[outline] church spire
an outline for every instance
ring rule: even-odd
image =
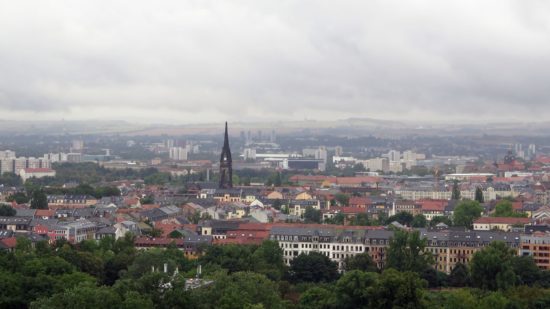
[[[220,159],[220,175],[219,188],[233,188],[232,179],[232,162],[231,153],[229,145],[228,130],[228,125],[226,121],[225,126],[224,142],[223,146]]]

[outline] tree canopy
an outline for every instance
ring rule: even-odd
[[[316,252],[312,252],[308,254],[301,254],[291,260],[290,267],[290,279],[294,282],[332,282],[338,278],[337,264],[329,259],[328,257],[321,253]]]
[[[390,244],[387,250],[387,255],[386,266],[401,271],[409,271],[421,273],[431,265],[433,261],[432,255],[426,249],[427,243],[427,239],[420,236],[420,232],[418,231],[407,232],[399,229],[390,240]]]
[[[473,221],[481,216],[482,211],[483,213],[483,208],[477,201],[465,200],[459,203],[456,207],[454,211],[453,220],[453,224],[457,226],[462,226],[470,228],[473,226]]]

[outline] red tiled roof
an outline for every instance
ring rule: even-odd
[[[180,224],[166,223],[155,223],[154,227],[163,231],[163,236],[166,237],[172,232],[175,230],[183,227],[184,226]]]
[[[421,205],[421,209],[424,211],[444,211],[445,207],[448,203],[448,201],[446,200],[420,200],[417,202]]]
[[[365,197],[358,197],[352,196],[354,197],[350,197],[349,201],[349,205],[352,206],[361,205],[365,206],[369,204],[371,201],[369,198]]]
[[[513,210],[523,210],[523,204],[520,200],[520,202],[513,202],[512,204]]]
[[[15,248],[17,243],[17,241],[16,237],[8,237],[10,238],[5,238],[0,240],[5,247],[10,248]]]
[[[51,217],[55,215],[55,211],[54,210],[44,209],[37,209],[35,213],[35,216],[42,217]]]
[[[537,156],[536,161],[544,164],[550,164],[550,156]]]

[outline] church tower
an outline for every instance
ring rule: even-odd
[[[228,127],[226,121],[225,125],[225,129],[224,142],[221,154],[220,163],[220,171],[219,188],[233,188],[232,179],[232,162],[231,153],[229,145],[228,134]]]

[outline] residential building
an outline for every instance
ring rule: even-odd
[[[501,217],[500,217],[483,217],[476,219],[473,223],[474,230],[478,231],[483,230],[494,230],[496,229],[504,231],[511,231],[513,227],[517,226],[518,227],[523,227],[531,222],[530,218]]]
[[[33,178],[54,177],[55,177],[56,173],[56,171],[52,169],[48,168],[32,167],[34,168],[25,168],[20,171],[19,174],[22,179],[23,182],[25,182],[29,179]]]
[[[186,148],[180,147],[170,147],[169,150],[169,157],[171,160],[180,161],[186,161],[188,158],[188,151]]]
[[[523,235],[519,237],[521,241],[520,246],[519,255],[524,256],[531,256],[538,267],[545,270],[550,270],[550,234],[547,232],[536,232],[529,235]]]

